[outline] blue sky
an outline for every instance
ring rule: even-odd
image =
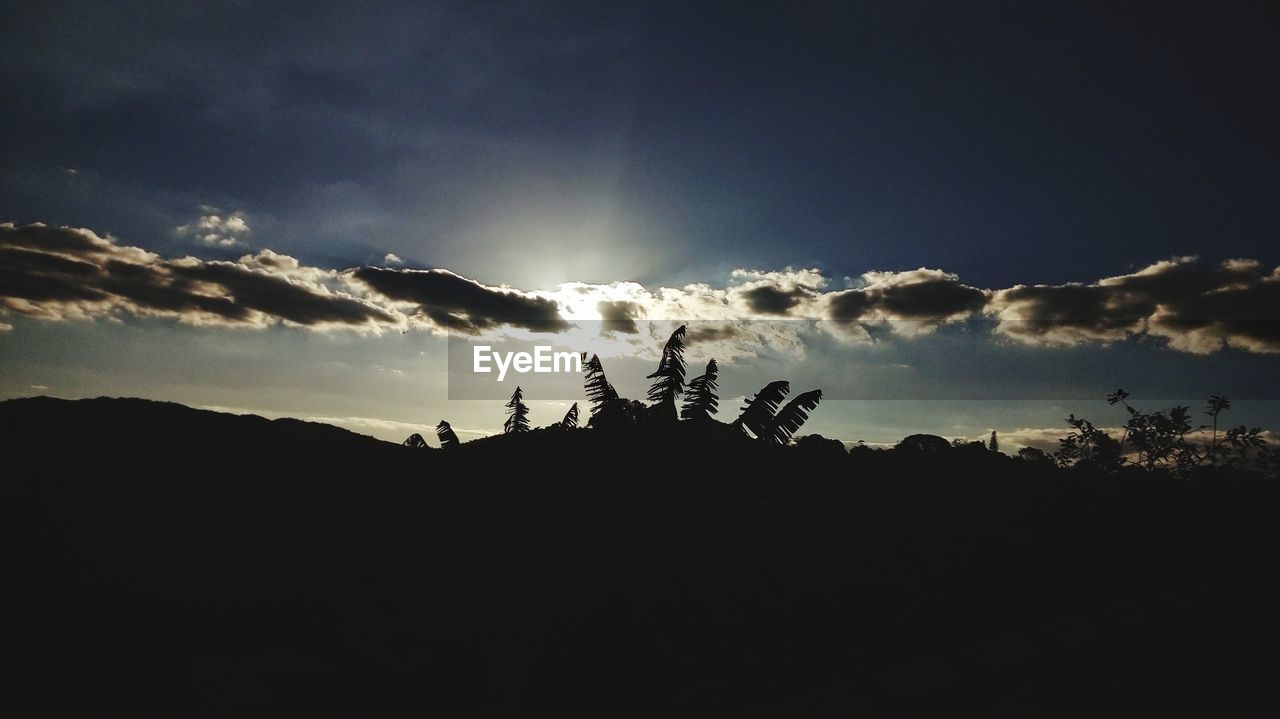
[[[1105,361],[1162,368],[1192,400],[1219,391],[1228,375],[1244,396],[1267,397],[1275,318],[1277,113],[1268,87],[1276,69],[1272,10],[1255,5],[1187,15],[1086,3],[699,4],[310,4],[305,10],[268,3],[49,3],[7,4],[0,12],[0,222],[78,228],[167,260],[236,261],[266,250],[296,259],[299,270],[340,273],[358,267],[443,268],[490,288],[508,288],[555,303],[565,282],[604,287],[599,298],[633,301],[639,285],[651,316],[662,287],[685,292],[692,320],[727,320],[697,304],[721,291],[744,317],[765,306],[753,283],[796,300],[788,312],[871,328],[920,316],[920,297],[895,290],[929,267],[962,305],[927,315],[930,337],[877,336],[886,351],[913,355],[932,381],[978,397],[988,385],[957,369],[996,352],[1010,365],[1062,368],[1076,398],[1108,383]],[[83,309],[7,304],[0,341],[4,396],[132,394],[258,411],[433,424],[440,416],[468,416],[478,432],[498,427],[483,408],[439,397],[441,340],[426,320],[383,332],[318,330],[273,305],[247,327],[191,322],[191,316],[137,311],[136,298]],[[832,403],[815,415],[815,426],[836,437],[880,439],[905,428],[951,434],[1054,424],[1065,407],[1045,401],[1006,411],[953,402],[891,411]],[[965,318],[951,310],[1021,319],[1070,316],[1090,326],[1069,343],[1009,334],[938,349]],[[809,342],[810,361],[857,373],[865,350],[826,340]],[[1136,310],[1099,285],[1108,278],[1141,297]],[[1275,425],[1275,409],[1263,402],[1237,411]],[[832,315],[841,296],[858,300],[859,316]],[[421,306],[396,309],[408,318],[459,311]],[[789,279],[787,269],[812,269],[822,285]],[[1008,293],[1025,285],[1048,285],[1045,298]],[[345,293],[340,277],[306,279]],[[102,352],[112,346],[133,359],[122,366]],[[1067,283],[1095,287],[1080,304]],[[1223,269],[1227,260],[1251,260],[1251,270]],[[744,383],[765,377],[740,361]]]

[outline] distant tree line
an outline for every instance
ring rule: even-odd
[[[708,361],[704,373],[686,383],[685,339],[687,326],[683,324],[672,333],[662,349],[657,368],[645,378],[653,381],[647,393],[648,404],[620,396],[608,379],[598,355],[584,356],[584,390],[591,408],[587,428],[605,430],[640,426],[685,423],[702,427],[721,426],[725,436],[737,433],[766,443],[787,445],[821,401],[821,389],[800,394],[779,409],[791,389],[787,381],[771,382],[745,402],[738,419],[726,426],[713,419],[719,410],[719,368],[714,358]],[[531,426],[522,388],[518,386],[505,406],[504,434],[528,432]],[[442,449],[458,446],[458,439],[448,422],[441,420],[436,429]],[[579,428],[579,405],[575,402],[553,429],[570,430]],[[428,446],[420,434],[412,434],[403,444],[413,447]]]
[[[1024,461],[1065,467],[1084,467],[1111,474],[1127,468],[1187,477],[1196,468],[1208,466],[1253,469],[1272,477],[1280,468],[1280,453],[1267,445],[1260,428],[1241,425],[1220,431],[1219,416],[1231,406],[1228,398],[1212,395],[1203,413],[1210,422],[1194,425],[1190,410],[1184,405],[1147,413],[1130,404],[1129,393],[1121,389],[1107,396],[1108,403],[1124,407],[1129,417],[1118,439],[1088,420],[1071,415],[1065,420],[1070,430],[1052,453],[1033,447],[1022,447],[1016,455]],[[726,425],[714,419],[719,410],[719,368],[714,358],[708,361],[704,373],[686,382],[685,324],[674,330],[662,349],[656,370],[645,378],[652,380],[644,402],[622,397],[608,379],[598,355],[583,356],[584,389],[591,412],[586,428],[613,431],[644,426],[689,425],[722,438],[740,436],[775,445],[788,445],[821,401],[822,391],[817,389],[799,394],[784,404],[791,387],[786,380],[772,381],[747,400],[734,421]],[[970,446],[999,454],[1001,441],[994,429],[986,442],[949,441],[933,435],[910,435],[895,447],[910,451],[929,451]],[[504,434],[526,433],[531,427],[522,388],[517,387],[505,407]],[[566,431],[580,429],[579,405],[575,402],[551,429]],[[442,448],[459,447],[459,440],[448,422],[442,420],[435,429]],[[428,445],[420,434],[412,434],[403,444],[420,449]],[[1208,431],[1209,441],[1197,444],[1191,436]],[[860,443],[855,449],[870,450]]]

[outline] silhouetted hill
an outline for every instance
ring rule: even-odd
[[[5,472],[0,484],[0,518],[9,590],[0,595],[5,652],[21,668],[5,701],[36,700],[22,715],[359,715],[696,717],[978,714],[988,716],[1156,715],[1270,716],[1276,709],[1269,656],[1277,639],[1276,484],[1241,475],[1212,472],[1188,481],[1059,470],[971,447],[845,453],[818,438],[788,449],[665,425],[632,431],[542,430],[466,443],[453,450],[414,450],[323,425],[220,414],[141,400],[35,400],[0,402]]]
[[[33,397],[0,402],[0,428],[11,437],[20,438],[21,443],[45,444],[62,437],[77,445],[122,441],[151,448],[178,446],[188,449],[206,447],[224,453],[236,447],[265,448],[282,451],[339,452],[385,452],[396,445],[329,425],[287,418],[268,420],[256,415],[238,415],[191,408],[180,404],[132,398],[106,398],[67,400],[45,397]]]

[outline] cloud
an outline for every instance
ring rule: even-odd
[[[897,335],[913,336],[930,332],[944,324],[964,320],[982,311],[988,300],[988,292],[962,283],[956,275],[941,270],[923,268],[901,272],[876,271],[864,273],[854,288],[828,293],[821,298],[826,317],[848,333],[865,338],[867,326],[886,326]]]
[[[383,259],[384,264],[389,265],[400,265],[404,264],[404,260],[394,253],[387,253]]]
[[[785,290],[772,286],[764,285],[741,291],[739,295],[746,303],[748,308],[753,312],[772,315],[786,315],[805,300],[810,298],[815,294],[810,290],[798,287]]]
[[[689,329],[686,335],[686,344],[693,346],[705,343],[737,339],[743,336],[743,331],[735,325],[729,324],[718,324],[714,325],[702,325]]]
[[[504,325],[539,331],[560,331],[570,326],[561,316],[558,303],[547,298],[505,287],[490,287],[444,269],[418,270],[402,270],[362,266],[350,273],[355,282],[390,300],[411,304],[414,315],[428,319],[437,326],[469,333]]]
[[[808,268],[796,269],[788,267],[780,271],[765,271],[746,269],[736,269],[731,272],[731,278],[736,283],[743,283],[747,286],[755,286],[759,283],[765,283],[783,287],[801,287],[813,290],[817,290],[826,286],[827,280],[820,270],[815,268]]]
[[[820,290],[828,282],[818,269],[794,269],[789,267],[781,271],[771,272],[739,269],[732,272],[731,278],[734,283],[727,294],[730,302],[736,304],[745,314],[779,317],[804,314],[805,305],[819,295]]]
[[[1158,262],[1131,274],[1105,278],[1091,284],[1018,286],[995,292],[986,311],[997,319],[996,332],[1019,343],[1064,346],[1093,342],[1110,343],[1141,333],[1164,339],[1172,349],[1204,355],[1228,347],[1256,353],[1280,353],[1280,268],[1269,270],[1254,260],[1229,260],[1215,266],[1201,263],[1193,257],[1181,257]]]
[[[642,316],[643,309],[638,302],[616,300],[614,301],[601,301],[597,303],[597,309],[604,324],[603,331],[610,332],[618,332],[626,334],[635,334],[639,331],[635,320]]]
[[[207,245],[227,248],[241,246],[243,238],[252,232],[243,211],[236,211],[228,215],[214,214],[220,212],[215,208],[206,207],[205,210],[210,213],[201,216],[191,224],[181,225],[175,228],[175,232],[181,236],[195,238]]]
[[[328,286],[337,282],[336,272],[300,267],[295,259],[267,251],[232,262],[206,261],[190,257],[171,260],[135,247],[121,246],[86,229],[48,227],[39,223],[22,227],[0,223],[0,311],[51,320],[82,319],[121,314],[172,318],[185,323],[207,325],[265,326],[282,322],[295,325],[320,328],[342,326],[374,329],[403,323],[404,318],[393,311]]]
[[[1061,427],[1026,427],[1009,430],[1000,430],[998,434],[1001,449],[1010,454],[1016,454],[1016,450],[1025,447],[1031,447],[1052,453],[1060,448],[1059,440],[1067,436],[1073,430],[1065,425]],[[1212,429],[1199,429],[1185,435],[1189,442],[1202,446],[1208,445],[1212,440]],[[1125,428],[1121,426],[1096,427],[1118,441],[1124,434]],[[1274,446],[1280,442],[1280,432],[1264,431],[1261,436],[1270,445]],[[979,440],[989,436],[991,429],[980,435]],[[1222,432],[1217,436],[1221,440]],[[1132,449],[1126,445],[1126,449]]]
[[[131,315],[172,318],[190,324],[262,327],[278,323],[323,329],[344,327],[375,331],[390,327],[480,333],[509,331],[562,332],[602,320],[619,351],[642,354],[661,323],[692,322],[687,340],[722,359],[757,355],[763,350],[804,355],[807,331],[816,323],[841,340],[869,342],[891,335],[905,339],[933,332],[942,326],[982,318],[992,322],[994,337],[1024,345],[1067,346],[1121,341],[1137,335],[1155,338],[1174,351],[1204,354],[1228,348],[1255,353],[1280,353],[1280,269],[1242,258],[1207,266],[1190,256],[1164,260],[1129,274],[1103,278],[1089,284],[1021,285],[995,290],[976,288],[940,268],[865,272],[847,289],[827,290],[828,280],[817,269],[735,270],[724,287],[701,283],[651,289],[634,282],[566,283],[547,291],[488,285],[441,268],[424,270],[368,266],[343,270],[304,265],[295,258],[264,249],[232,261],[166,257],[78,228],[0,224],[0,315],[18,314],[52,320]]]

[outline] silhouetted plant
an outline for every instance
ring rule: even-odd
[[[1242,425],[1228,429],[1225,434],[1219,435],[1219,417],[1222,412],[1230,408],[1230,399],[1214,394],[1209,399],[1204,413],[1212,419],[1212,432],[1210,441],[1204,453],[1205,460],[1211,463],[1224,463],[1228,466],[1239,469],[1245,469],[1252,461],[1253,467],[1266,476],[1274,476],[1276,472],[1274,451],[1266,447],[1261,428]]]
[[[629,426],[636,424],[643,415],[644,404],[620,397],[605,375],[602,364],[597,356],[593,355],[584,365],[586,376],[584,385],[588,400],[592,403],[591,416],[587,426],[594,428]],[[639,411],[633,405],[639,405]]]
[[[1260,427],[1248,428],[1243,425],[1227,429],[1219,449],[1219,453],[1214,457],[1225,457],[1225,464],[1235,468],[1245,468],[1251,455],[1255,456],[1257,468],[1265,474],[1269,474],[1266,464],[1268,457],[1268,452],[1265,448],[1266,442],[1262,437]]]
[[[578,427],[579,421],[579,410],[578,405],[575,401],[566,413],[559,425],[562,429],[574,429]]]
[[[804,423],[808,419],[809,415],[819,404],[822,394],[821,390],[814,390],[800,394],[794,398],[775,415],[764,438],[773,443],[783,445],[787,444],[793,435]]]
[[[412,433],[402,444],[405,446],[416,448],[427,448],[428,445],[424,438],[418,433]]]
[[[683,340],[686,332],[686,325],[681,325],[671,335],[663,349],[658,368],[646,378],[655,380],[649,389],[647,399],[654,404],[670,405],[672,417],[675,413],[674,408],[675,399],[682,393],[686,368],[683,356],[684,348]]]
[[[731,426],[732,429],[743,430],[758,438],[763,438],[767,436],[778,407],[789,392],[789,381],[775,381],[765,386],[752,398],[747,400],[739,416]]]
[[[608,381],[600,361],[597,355],[593,355],[585,364],[585,377],[584,386],[587,397],[592,404],[592,411],[593,415],[599,412],[606,404],[618,400],[619,396],[613,386]]]
[[[1178,473],[1184,473],[1202,462],[1206,456],[1198,447],[1187,440],[1187,434],[1208,428],[1203,425],[1195,427],[1191,424],[1189,408],[1181,406],[1149,413],[1140,411],[1128,402],[1129,393],[1119,389],[1107,397],[1109,404],[1121,404],[1130,416],[1120,443],[1122,448],[1126,442],[1132,445],[1136,457],[1123,460],[1151,472],[1158,468],[1170,469]]]
[[[688,383],[688,389],[685,395],[685,401],[681,413],[682,418],[688,420],[703,420],[718,412],[718,400],[717,391],[718,367],[715,359],[711,359],[708,363],[705,373],[695,378]]]
[[[447,421],[441,420],[436,427],[437,436],[440,442],[441,448],[447,449],[459,446],[460,442],[456,434]]]
[[[1233,427],[1220,437],[1218,431],[1219,415],[1230,407],[1230,401],[1223,396],[1211,395],[1205,414],[1213,419],[1210,442],[1202,447],[1188,438],[1195,433],[1210,429],[1210,425],[1192,425],[1189,408],[1180,406],[1154,412],[1141,411],[1128,402],[1129,393],[1121,389],[1106,396],[1109,404],[1122,404],[1129,416],[1121,439],[1117,443],[1085,420],[1069,417],[1067,421],[1076,431],[1060,441],[1061,449],[1054,455],[1060,464],[1097,459],[1097,448],[1114,442],[1114,450],[1107,445],[1104,467],[1112,471],[1125,463],[1149,472],[1168,471],[1177,476],[1187,476],[1197,467],[1206,462],[1215,463],[1223,461],[1230,466],[1243,468],[1252,457],[1256,468],[1265,473],[1263,465],[1268,455],[1260,428]],[[1132,454],[1127,456],[1123,448],[1127,443],[1132,449]]]
[[[906,436],[895,445],[894,449],[912,453],[928,453],[945,451],[953,447],[953,443],[949,442],[944,438],[936,435],[926,434],[914,434]]]
[[[993,452],[999,452],[999,444],[998,440],[997,431],[993,430],[991,433],[987,448],[988,449]]]
[[[1075,430],[1059,441],[1059,449],[1053,456],[1056,462],[1062,467],[1084,464],[1093,466],[1101,470],[1110,472],[1118,469],[1122,463],[1121,447],[1117,441],[1085,419],[1077,418],[1072,414],[1065,421]]]
[[[1209,459],[1212,461],[1217,457],[1219,447],[1218,438],[1218,420],[1221,413],[1230,407],[1230,401],[1226,397],[1215,395],[1209,397],[1209,404],[1204,413],[1212,418],[1212,435],[1210,444],[1208,448]]]
[[[1054,460],[1053,456],[1046,452],[1038,448],[1030,447],[1023,447],[1018,450],[1017,456],[1021,459],[1025,461],[1037,464],[1053,464]]]
[[[625,398],[617,398],[605,404],[598,412],[594,412],[588,422],[588,427],[595,429],[628,429],[633,428],[643,423],[651,417],[652,407],[637,400]]]
[[[848,454],[843,442],[839,440],[827,438],[817,434],[812,434],[795,438],[791,444],[797,451],[812,455],[819,455],[831,458],[839,458]]]
[[[508,417],[504,424],[504,433],[524,432],[529,430],[528,409],[522,400],[523,396],[521,387],[517,386],[509,402],[505,405]]]

